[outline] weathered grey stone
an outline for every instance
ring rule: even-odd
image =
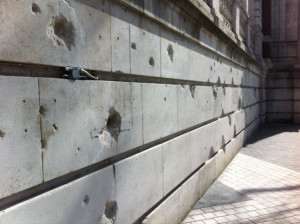
[[[172,194],[167,198],[152,212],[143,220],[142,224],[163,224],[176,223],[180,223],[182,217],[180,213],[180,204],[181,192],[181,188],[179,188]]]
[[[163,169],[162,146],[160,145],[121,161],[115,164],[116,192],[116,197],[119,208],[116,223],[120,223],[124,224],[128,223],[132,223],[142,215],[163,197]]]
[[[200,117],[201,103],[202,97],[199,93],[199,88],[198,86],[194,86],[180,85],[182,86],[177,86],[177,93],[178,115],[178,129],[181,130],[186,128],[191,127],[200,123]]]
[[[154,34],[149,32],[145,30],[132,25],[130,25],[130,53],[131,73],[134,74],[144,75],[151,76],[160,77],[160,64],[161,62],[159,48],[160,50],[160,39],[159,34]]]
[[[38,224],[42,223],[53,224],[61,224],[70,223],[74,224],[91,223],[113,223],[113,221],[118,214],[118,204],[115,203],[115,187],[113,169],[111,166],[91,174],[59,187],[28,200],[27,200],[0,212],[0,217],[1,223],[10,224],[21,224],[25,223]],[[110,214],[106,211],[110,208]]]
[[[199,194],[201,198],[216,179],[216,164],[215,157],[213,157],[213,158],[207,161],[206,162],[204,166],[199,170],[200,189],[200,190]]]
[[[42,160],[41,156],[40,129],[39,103],[38,88],[38,79],[36,78],[12,77],[0,76],[0,161],[0,198],[8,196],[41,183],[43,179],[42,174]]]
[[[182,218],[186,216],[188,212],[192,209],[196,201],[200,198],[201,186],[200,182],[201,182],[199,173],[197,172],[191,176],[181,187],[180,204],[180,215]]]
[[[113,17],[111,17],[111,37],[112,59],[112,71],[115,72],[130,73],[130,52],[129,33],[129,23],[123,21],[117,18]]]
[[[44,149],[44,173],[45,181],[76,170],[100,161],[117,154],[138,146],[142,144],[142,118],[141,95],[141,84],[137,84],[122,82],[94,81],[78,81],[72,82],[68,80],[46,79],[40,79],[40,99],[41,107],[40,111],[42,116],[41,128],[42,132],[42,146]]]
[[[142,84],[143,110],[143,131],[144,143],[147,143],[153,141],[171,134],[177,131],[177,86],[173,85],[161,84]]]
[[[38,11],[32,8],[32,2],[22,1],[16,3],[9,1],[1,3],[1,21],[3,21],[0,30],[2,34],[0,40],[1,49],[0,56],[0,60],[8,61],[51,65],[58,66],[69,66],[67,65],[82,67],[89,69],[111,71],[110,28],[110,16],[102,11],[104,7],[101,2],[94,2],[92,7],[85,2],[58,0],[60,1],[43,1],[39,0],[34,2]],[[11,13],[18,16],[10,17]],[[17,28],[18,32],[14,32]]]
[[[161,56],[161,76],[167,78],[183,79],[187,80],[189,79],[188,58],[188,41],[178,36],[174,33],[165,30],[161,30],[161,48],[160,52]]]
[[[164,196],[168,193],[182,181],[192,172],[191,161],[191,143],[190,134],[188,133],[175,138],[167,142],[162,145],[163,149],[163,161],[164,167],[163,165],[164,171],[163,169],[164,175]]]

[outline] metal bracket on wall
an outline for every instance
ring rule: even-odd
[[[78,67],[74,67],[69,66],[65,67],[65,74],[63,76],[64,78],[73,79],[86,79],[88,78],[97,80],[98,78],[98,76],[95,76],[90,73],[84,69]]]

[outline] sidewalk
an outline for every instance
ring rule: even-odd
[[[191,224],[197,224],[234,223],[238,224],[255,223],[300,223],[300,125],[268,125],[260,129],[248,142],[205,195],[195,206],[182,223]]]

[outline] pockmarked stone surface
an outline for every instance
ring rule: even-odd
[[[294,162],[300,155],[300,125],[268,125],[261,128],[249,141],[211,188],[206,194],[195,206],[182,223],[189,224],[228,223],[226,224],[257,223],[300,223],[300,174],[299,163]]]

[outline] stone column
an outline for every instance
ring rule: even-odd
[[[233,7],[233,17],[232,28],[238,41],[241,42],[242,42],[242,38],[240,36],[240,4],[238,0],[236,0],[235,2],[234,0]]]

